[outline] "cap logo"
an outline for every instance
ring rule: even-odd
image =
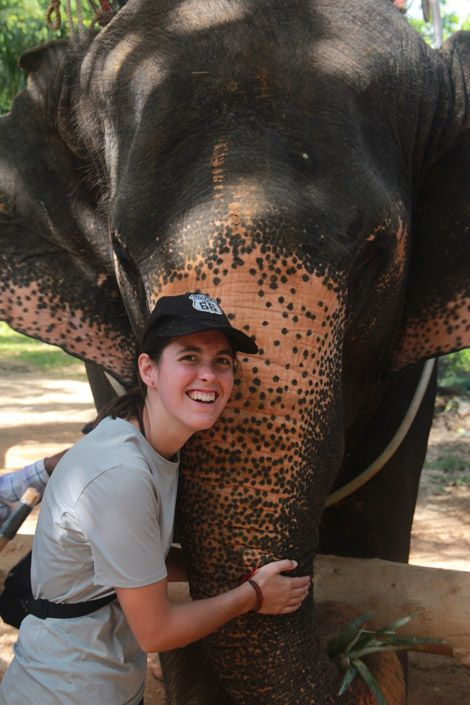
[[[216,314],[223,315],[223,312],[215,300],[206,295],[202,294],[191,294],[189,297],[192,301],[193,308],[201,312],[206,313]]]

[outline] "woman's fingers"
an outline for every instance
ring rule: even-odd
[[[304,576],[300,577],[286,578],[286,580],[288,580],[290,584],[293,589],[302,588],[309,585],[310,583],[310,577],[308,576]]]
[[[285,614],[292,613],[298,610],[301,604],[301,603],[291,606],[287,606],[281,609],[277,614]]]
[[[307,596],[309,591],[309,586],[304,586],[306,587],[299,588],[292,590],[290,596],[286,601],[286,606],[289,607],[295,607],[295,608],[299,607]]]
[[[263,593],[264,602],[261,613],[279,614],[296,611],[299,608],[308,593],[311,580],[309,576],[291,577],[281,574],[297,568],[297,562],[289,559],[286,559],[268,564],[259,569],[254,576],[255,580],[259,583]]]
[[[297,561],[289,559],[284,559],[282,560],[273,562],[267,565],[270,565],[274,572],[279,573],[286,571],[294,570],[298,565]]]

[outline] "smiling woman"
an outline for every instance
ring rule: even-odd
[[[14,650],[15,657],[0,686],[0,702],[17,705],[35,700],[44,705],[75,705],[85,701],[111,705],[141,705],[143,696],[147,653],[182,647],[216,630],[230,620],[253,609],[269,615],[295,612],[308,594],[310,578],[280,575],[296,568],[297,562],[289,559],[268,563],[232,590],[207,599],[174,606],[168,599],[167,582],[187,579],[179,550],[171,548],[180,450],[192,434],[211,427],[225,407],[232,391],[236,351],[253,354],[259,350],[252,339],[232,326],[216,301],[199,293],[160,298],[143,333],[138,365],[140,385],[103,412],[92,431],[61,458],[47,485],[33,545],[31,576],[33,595],[28,616],[23,620]]]
[[[205,430],[213,425],[224,408],[229,398],[234,381],[233,366],[235,354],[222,331],[210,330],[183,336],[169,343],[162,352],[158,366],[149,355],[142,355],[139,362],[140,376],[148,386],[147,403],[145,411],[152,445],[165,457],[172,457],[189,437],[197,430]],[[165,421],[167,432],[163,438],[159,431],[162,426]]]

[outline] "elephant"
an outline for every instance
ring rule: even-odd
[[[51,42],[26,51],[19,60],[30,81],[0,121],[0,317],[19,331],[55,345],[104,370],[125,387],[133,385],[132,365],[144,320],[159,296],[197,290],[214,297],[260,348],[259,356],[242,355],[231,403],[212,430],[196,435],[183,450],[177,517],[178,536],[184,550],[193,598],[204,598],[230,588],[258,564],[286,556],[298,560],[297,574],[313,574],[317,552],[407,562],[412,520],[433,412],[435,372],[402,444],[377,475],[339,503],[326,507],[328,495],[354,478],[380,455],[402,422],[426,361],[470,345],[470,33],[457,33],[438,51],[427,46],[390,0],[129,0],[105,27],[80,40]],[[250,612],[193,646],[216,690],[199,696],[168,694],[168,703],[356,704],[354,687],[338,699],[339,674],[322,645],[311,594],[296,614],[275,618]],[[182,683],[189,665],[184,651],[179,653]],[[171,683],[173,654],[162,658]]]

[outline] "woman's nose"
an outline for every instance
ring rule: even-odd
[[[202,365],[199,371],[199,375],[201,379],[206,381],[215,379],[215,375],[216,376],[211,364],[207,363]]]

